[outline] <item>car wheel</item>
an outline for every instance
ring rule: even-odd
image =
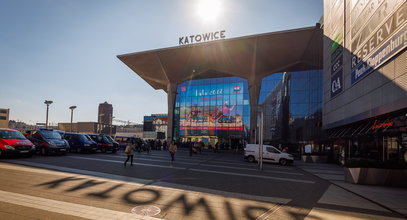
[[[3,158],[5,154],[4,153],[0,148],[0,158]]]
[[[255,162],[255,160],[254,156],[249,156],[248,159],[248,161],[252,163],[253,162]]]
[[[112,153],[116,153],[118,151],[116,150],[112,150]]]
[[[82,153],[82,149],[78,147],[76,151],[78,153]]]
[[[104,148],[102,148],[101,151],[102,153],[106,153],[106,149]]]
[[[287,160],[283,158],[281,159],[280,159],[279,163],[284,166],[287,165]]]

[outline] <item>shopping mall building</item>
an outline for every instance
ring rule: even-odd
[[[187,42],[188,37],[180,39],[180,46],[149,51],[121,55],[117,57],[155,89],[161,89],[167,92],[168,100],[168,126],[167,137],[175,140],[186,141],[201,141],[209,143],[219,142],[232,148],[242,146],[246,143],[256,143],[259,132],[258,126],[262,112],[264,120],[263,132],[264,142],[279,146],[288,146],[291,151],[300,151],[304,145],[312,145],[313,153],[328,154],[335,160],[352,157],[371,157],[383,160],[396,159],[404,159],[404,153],[407,149],[407,55],[406,51],[407,39],[407,4],[404,0],[386,1],[324,0],[324,20],[319,22],[315,26],[230,39],[224,39],[225,31],[218,31],[194,36]],[[219,40],[192,44],[191,41],[201,41],[205,35]]]

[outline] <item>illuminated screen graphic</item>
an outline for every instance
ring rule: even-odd
[[[182,134],[189,130],[208,130],[221,131],[230,130],[239,131],[243,130],[243,118],[242,120],[244,99],[243,92],[243,88],[244,84],[242,82],[232,83],[209,85],[201,85],[181,86],[179,91],[181,107],[180,108],[180,130]]]

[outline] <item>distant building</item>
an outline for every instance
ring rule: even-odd
[[[8,127],[11,129],[23,130],[28,129],[32,129],[45,128],[45,123],[28,124],[24,122],[21,121],[9,120]],[[48,127],[50,129],[57,129],[57,125],[56,127],[55,124],[49,124]]]
[[[112,125],[113,112],[113,108],[112,105],[106,102],[99,104],[98,113],[98,123],[103,124]]]
[[[4,109],[0,108],[0,128],[8,128],[9,120],[9,109]]]
[[[149,116],[144,116],[143,127],[143,138],[146,139],[165,139],[166,137],[167,130],[168,124],[168,115],[166,114],[153,114]]]
[[[116,131],[115,136],[133,137],[143,138],[143,124],[137,124],[135,125],[130,125],[120,126],[116,126]]]
[[[114,135],[116,132],[116,126],[94,122],[79,122],[75,123],[72,123],[72,130],[71,127],[71,123],[58,123],[58,129],[64,131],[68,132],[89,133],[101,133],[110,135]]]

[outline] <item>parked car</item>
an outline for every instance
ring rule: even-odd
[[[115,140],[114,139],[114,138],[108,135],[105,136],[113,143],[115,149],[119,150],[120,148],[120,144]]]
[[[12,129],[0,129],[0,157],[7,155],[20,155],[31,156],[35,153],[36,149],[34,144],[29,140],[20,132],[16,130]]]
[[[108,138],[108,135],[102,134],[88,134],[98,145],[98,149],[102,152],[104,153],[108,151],[112,151],[110,152],[115,153],[119,150],[119,145],[111,141],[112,140]]]
[[[23,131],[23,133],[36,147],[37,152],[38,152],[43,155],[56,154],[65,154],[69,151],[70,147],[67,141],[63,139],[62,138],[60,134],[55,130],[51,129],[39,129],[35,130],[27,130]]]
[[[282,152],[276,148],[272,146],[268,145],[263,145],[263,162],[279,163],[282,165],[292,164],[294,160],[293,156],[290,154]],[[254,162],[258,160],[259,158],[259,145],[257,144],[248,144],[244,149],[244,158],[248,160],[250,162]]]
[[[70,146],[70,152],[82,153],[83,152],[93,152],[98,150],[98,144],[94,141],[87,135],[79,133],[70,133],[66,132],[63,136],[64,139],[67,140]]]
[[[124,150],[127,145],[127,140],[132,138],[133,137],[121,136],[116,136],[115,139],[116,143],[117,141],[119,145],[119,148]]]

